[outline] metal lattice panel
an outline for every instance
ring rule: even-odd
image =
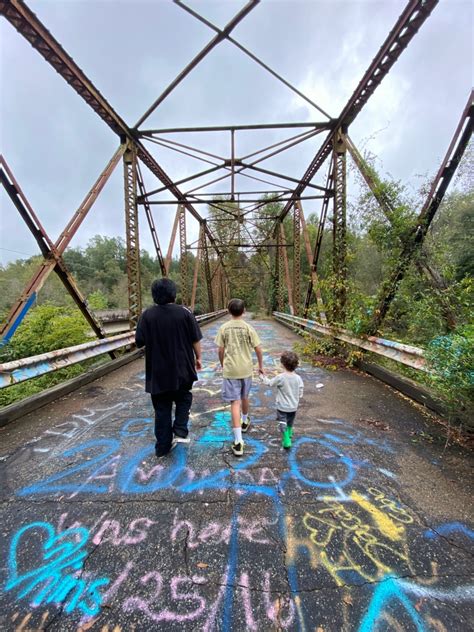
[[[186,248],[186,210],[184,206],[180,206],[179,213],[179,225],[180,247],[180,271],[181,297],[184,305],[189,305],[188,284],[188,260]]]
[[[344,322],[346,313],[347,291],[347,250],[346,227],[346,150],[345,139],[342,133],[339,132],[334,141],[334,182],[335,188],[333,222],[333,264],[334,286],[334,299],[333,320],[340,322]]]
[[[141,312],[140,260],[139,246],[138,219],[138,209],[136,201],[137,194],[136,153],[134,146],[130,144],[125,151],[123,160],[124,166],[125,221],[126,229],[127,263],[128,287],[129,313],[130,329],[136,328]]]
[[[299,314],[301,299],[301,222],[300,205],[295,203],[293,213],[293,234],[294,241],[293,260],[293,303],[295,316]]]

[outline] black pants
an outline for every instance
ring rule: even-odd
[[[296,411],[289,412],[281,411],[277,409],[277,420],[283,429],[283,424],[286,424],[287,427],[292,428],[294,423],[294,420],[296,415]]]
[[[192,384],[184,386],[176,391],[170,391],[151,395],[152,402],[155,412],[155,435],[156,439],[155,450],[157,456],[162,456],[170,451],[173,435],[183,438],[187,437],[188,433],[188,422],[192,399]],[[175,419],[173,424],[172,415],[172,410],[173,402],[175,405]]]

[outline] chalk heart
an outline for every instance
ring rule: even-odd
[[[40,575],[48,576],[50,574],[57,573],[68,567],[74,570],[81,568],[83,560],[87,552],[83,548],[89,537],[89,531],[83,527],[71,528],[58,534],[50,523],[44,522],[33,522],[19,530],[11,540],[8,565],[9,571],[9,578],[5,588],[9,590],[28,579]],[[40,564],[31,570],[18,572],[18,552],[27,540],[26,534],[38,536],[41,531],[46,535],[46,539],[42,543],[42,552],[34,555],[34,561]]]

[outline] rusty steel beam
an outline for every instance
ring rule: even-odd
[[[157,137],[158,138],[153,137],[145,139],[151,142],[160,145],[171,150],[174,150],[189,156],[203,161],[216,166],[218,163],[184,151],[180,149],[187,149],[203,156],[207,156],[209,158],[213,158],[222,161],[226,159],[223,156],[217,155],[192,146],[165,138]]]
[[[400,283],[416,251],[423,243],[431,223],[442,201],[459,163],[472,136],[474,123],[474,91],[471,91],[460,120],[442,163],[433,181],[429,192],[417,219],[416,224],[406,240],[398,262],[389,279],[383,286],[373,318],[368,328],[368,333],[373,334],[377,332],[394,298]]]
[[[347,278],[348,274],[347,263],[346,205],[347,200],[346,191],[346,154],[345,135],[340,131],[334,139],[334,147],[333,174],[335,191],[333,213],[333,279],[334,305],[332,319],[337,322],[344,322],[346,317],[347,289]]]
[[[300,215],[300,219],[303,233],[306,255],[310,271],[310,280],[311,286],[314,290],[317,298],[317,304],[320,314],[321,322],[325,324],[327,323],[327,319],[320,289],[318,276],[315,268],[312,264],[313,257],[312,256],[310,240],[303,209],[301,203],[298,199],[295,204],[299,207]]]
[[[238,125],[218,126],[185,127],[173,128],[168,128],[141,130],[137,132],[137,137],[152,136],[156,134],[171,133],[208,132],[231,131],[251,130],[274,129],[309,128],[323,130],[329,130],[332,126],[331,121],[326,122],[277,123],[263,124]]]
[[[128,293],[129,315],[130,328],[135,329],[141,314],[141,295],[140,262],[139,235],[138,209],[136,201],[137,191],[137,158],[135,145],[129,142],[123,158],[124,176],[125,218],[127,258]]]
[[[141,198],[140,199],[137,204],[147,204],[151,206],[170,205],[176,203],[185,204],[187,199],[148,201]],[[263,205],[270,202],[266,200],[262,201],[262,198],[252,198],[250,199],[240,199],[238,203],[247,204],[251,204],[258,203]],[[311,200],[324,199],[329,196],[332,197],[332,191],[326,194],[307,196],[302,196],[299,200]],[[192,205],[204,204],[209,205],[217,203],[212,200],[204,200],[200,199],[196,196],[193,196]],[[285,202],[286,201],[293,201],[293,198],[287,197],[279,197],[277,201]],[[234,200],[228,199],[230,200],[224,200],[220,203],[223,203]],[[228,191],[225,195],[229,195]]]
[[[448,330],[455,330],[457,321],[456,316],[447,298],[446,293],[448,286],[447,282],[433,264],[429,263],[427,253],[421,248],[421,258],[415,263],[420,274],[429,284],[437,296],[443,316]],[[350,138],[346,135],[346,146],[354,162],[385,216],[391,224],[393,221],[394,205],[389,197],[386,193],[385,188],[381,186],[382,182],[373,168],[368,165]]]
[[[149,169],[176,198],[183,198],[182,194],[174,183],[136,136],[135,132],[130,129],[90,80],[47,29],[38,18],[22,0],[0,0],[0,12],[14,27],[67,82],[115,133],[119,135],[122,141],[126,138],[136,145],[138,157]],[[187,201],[186,208],[198,221],[202,219],[191,203]],[[216,249],[215,239],[210,230],[206,227],[210,243]],[[222,257],[217,249],[217,256]]]
[[[295,310],[294,303],[294,294],[292,282],[290,273],[287,247],[288,249],[288,244],[286,240],[283,223],[280,223],[280,243],[279,254],[281,258],[283,265],[283,269],[285,274],[285,278],[288,297],[288,303],[291,314],[294,314]],[[283,285],[281,289],[283,290]]]
[[[324,110],[291,84],[272,69],[255,55],[228,34],[226,34],[212,23],[186,5],[180,0],[173,0],[176,4],[192,15],[197,19],[219,34],[223,35],[240,50],[287,87],[323,114],[329,118],[331,118]]]
[[[137,164],[137,180],[138,188],[140,192],[140,196],[144,198],[143,206],[145,210],[145,214],[148,222],[157,258],[162,276],[166,276],[166,272],[165,263],[162,252],[151,209],[146,199],[146,192],[140,168],[138,161]]]
[[[180,273],[181,297],[183,305],[189,305],[188,286],[188,259],[186,249],[186,211],[185,207],[181,207],[179,215],[179,225],[180,247]]]
[[[0,0],[0,12],[14,27],[71,86],[107,124],[114,132],[120,135],[124,134],[128,135],[128,127],[102,95],[31,10],[22,0]]]
[[[199,250],[195,258],[194,267],[193,279],[190,308],[194,311],[196,300],[197,286],[200,266],[201,254]],[[198,244],[202,245],[203,233],[203,228],[200,224]]]
[[[57,258],[60,257],[83,221],[118,163],[124,151],[124,147],[119,147],[84,199],[66,227],[62,232],[54,244],[51,252],[40,265],[26,285],[19,298],[12,307],[1,327],[0,333],[4,340],[9,340],[36,299],[37,292],[42,288],[46,280],[57,264]],[[40,230],[41,225],[35,216],[32,220],[35,232]],[[56,256],[52,255],[53,249]]]
[[[173,250],[177,232],[181,211],[181,207],[179,204],[176,212],[172,230],[168,247],[168,249],[165,261],[165,276],[169,276],[170,265],[171,263]]]
[[[252,168],[257,171],[281,178],[290,180],[292,182],[300,182],[297,179],[256,167],[256,165],[305,141],[314,136],[315,132],[306,132],[266,147],[243,158],[236,160],[235,157],[228,160],[223,160],[222,164],[200,171],[195,174],[180,180],[175,184],[177,185],[197,179],[205,175],[224,169],[230,169],[229,173],[207,182],[199,186],[184,193],[183,198],[188,199],[191,193],[201,188],[232,177],[232,173],[237,174],[257,180],[261,179],[242,173],[247,169]],[[273,148],[278,147],[280,148],[257,159],[250,163],[244,163],[245,159]],[[155,194],[170,190],[169,186],[164,186],[151,191],[146,195],[149,197]],[[320,189],[322,188],[315,185],[307,185],[311,188]],[[236,164],[241,168],[235,169]],[[263,183],[268,181],[261,180]],[[195,204],[194,198],[192,203]]]
[[[61,280],[88,323],[98,338],[105,338],[106,334],[100,322],[96,318],[94,314],[88,307],[87,303],[65,263],[52,242],[20,187],[4,158],[0,154],[0,180],[7,193],[36,240],[44,258],[54,260],[54,270]],[[6,330],[2,341],[4,345],[12,336],[22,319],[13,322],[11,327]],[[26,310],[22,315],[26,315]]]
[[[322,207],[318,226],[312,261],[310,265],[312,270],[317,271],[317,267],[321,250],[322,242],[327,214],[329,206],[330,197],[325,197]],[[313,279],[311,278],[308,285],[304,309],[304,317],[307,318],[308,312],[310,307],[314,288]],[[332,162],[327,175],[326,188],[328,189],[334,186],[334,172],[333,165]]]
[[[424,350],[420,348],[389,340],[373,336],[369,336],[362,338],[357,337],[347,330],[326,326],[315,321],[297,317],[282,313],[274,312],[273,315],[276,320],[293,327],[298,327],[305,331],[314,332],[347,343],[351,345],[387,358],[418,370],[429,372],[430,370],[424,356]]]
[[[300,212],[301,208],[298,204],[294,204],[293,213],[293,237],[294,241],[293,258],[293,298],[294,314],[297,315],[300,313],[301,305],[300,306],[301,300],[301,221]]]
[[[203,263],[206,285],[208,296],[208,308],[210,312],[214,312],[214,302],[212,288],[212,283],[210,265],[209,255],[207,241],[207,236],[204,232],[203,239],[203,245],[202,249]]]
[[[331,153],[335,131],[341,128],[345,133],[348,127],[355,119],[381,82],[388,73],[440,0],[409,0],[406,7],[400,16],[371,63],[369,67],[337,119],[333,128],[324,141],[302,178],[300,184],[294,189],[294,197],[298,199]],[[285,217],[291,209],[292,203],[288,201],[281,214],[281,220]]]
[[[214,47],[225,39],[239,23],[250,11],[256,7],[260,0],[250,0],[232,19],[193,59],[176,77],[140,118],[135,125],[134,130],[138,128],[179,84],[207,55]]]

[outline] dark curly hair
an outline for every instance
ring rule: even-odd
[[[299,363],[299,359],[297,354],[290,351],[286,351],[281,354],[280,361],[284,368],[289,371],[294,371],[297,367]]]
[[[161,278],[163,279],[156,280],[152,283],[151,290],[152,297],[154,302],[159,305],[162,305],[175,302],[177,290],[176,285],[173,281],[167,278]]]

